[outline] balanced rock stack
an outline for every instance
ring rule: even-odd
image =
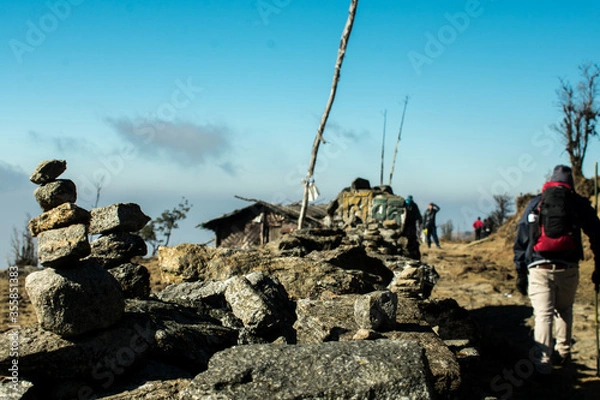
[[[91,213],[75,204],[77,193],[75,184],[69,179],[57,179],[66,169],[66,160],[53,160],[40,163],[30,177],[31,182],[39,185],[34,192],[35,199],[42,208],[43,213],[29,221],[28,227],[32,235],[38,239],[38,260],[46,269],[29,274],[26,279],[25,286],[34,307],[40,327],[65,337],[74,336],[113,325],[122,317],[125,305],[123,291],[119,282],[105,269],[100,261],[102,254],[96,254],[92,251],[95,247],[88,242],[88,234],[92,233],[90,226],[102,226],[105,222],[93,222],[95,212]],[[97,233],[105,232],[105,229],[96,229]],[[144,224],[148,221],[149,217],[145,216]]]

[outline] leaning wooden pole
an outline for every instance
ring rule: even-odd
[[[382,141],[380,171],[380,185],[383,185],[384,162],[385,147],[386,129],[387,110],[384,110],[383,114],[384,118],[383,129],[383,136]]]
[[[405,98],[402,116],[397,139],[393,156],[392,164],[390,172],[389,181],[389,186],[392,186],[392,180],[395,167],[395,165],[399,144],[401,139],[401,135],[405,116],[408,100],[408,96],[405,97]]]
[[[348,18],[345,26],[342,35],[335,67],[332,86],[329,98],[319,125],[317,133],[313,144],[310,162],[304,185],[304,189],[303,198],[298,221],[298,229],[302,229],[306,213],[308,203],[309,189],[313,181],[313,175],[320,143],[325,142],[323,138],[323,133],[336,93],[342,65],[343,61],[355,18],[358,0],[351,0]]]

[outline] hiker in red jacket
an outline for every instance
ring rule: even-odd
[[[561,365],[569,362],[571,355],[571,344],[573,320],[573,305],[579,278],[579,261],[583,259],[583,252],[581,230],[588,236],[595,263],[595,269],[591,278],[597,291],[600,283],[600,221],[595,210],[588,199],[575,193],[571,168],[563,165],[559,165],[554,168],[551,180],[543,185],[542,193],[532,198],[526,207],[518,223],[514,249],[514,260],[518,276],[516,283],[517,289],[524,295],[529,295],[535,319],[534,332],[535,347],[533,354],[536,372],[543,375],[551,374],[552,368],[551,356],[555,350],[558,356],[553,358]],[[556,339],[553,341],[553,322]]]
[[[480,240],[483,226],[483,222],[482,222],[480,217],[477,217],[477,220],[473,223],[472,227],[473,226],[475,233],[475,240]]]

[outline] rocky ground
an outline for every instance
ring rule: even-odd
[[[482,335],[480,361],[466,366],[464,373],[465,384],[461,399],[509,398],[518,399],[600,399],[600,378],[596,377],[596,333],[593,289],[589,279],[593,263],[588,259],[582,263],[582,276],[575,307],[573,363],[565,368],[556,368],[551,379],[541,381],[532,376],[528,352],[532,345],[531,334],[532,312],[528,299],[515,291],[510,236],[501,233],[478,242],[465,243],[443,242],[442,249],[428,249],[423,245],[423,261],[435,266],[441,277],[432,294],[433,298],[454,298],[477,322]],[[35,317],[22,286],[25,277],[21,275],[19,323],[22,327],[35,322]],[[0,331],[8,329],[8,278],[5,270],[0,276],[0,292],[2,315]],[[137,260],[147,266],[152,274],[152,285],[155,290],[161,288],[160,274],[155,260]]]

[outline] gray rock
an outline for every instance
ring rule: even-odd
[[[30,177],[30,181],[36,184],[45,184],[55,180],[59,176],[66,170],[66,160],[50,160],[39,163],[33,172]]]
[[[91,250],[87,235],[87,226],[83,224],[77,224],[66,227],[54,229],[47,231],[38,234],[38,259],[41,264],[47,267],[56,268],[62,268],[69,267],[81,259],[89,255]]]
[[[143,213],[139,205],[134,203],[117,203],[109,206],[91,209],[90,234],[104,234],[114,232],[136,232],[142,229],[151,218]]]
[[[393,277],[393,273],[384,264],[380,259],[368,255],[363,247],[359,246],[341,246],[332,250],[313,252],[307,256],[308,259],[317,261],[326,262],[335,266],[348,270],[356,270],[375,275],[381,280],[378,283],[384,286],[388,285]]]
[[[225,299],[225,291],[230,281],[197,281],[195,282],[184,282],[170,285],[161,291],[154,294],[155,297],[163,301],[178,304],[186,307],[201,308],[207,305],[216,308],[227,308],[228,305]]]
[[[215,354],[209,363],[208,370],[196,376],[188,387],[181,392],[180,399],[271,399],[275,400],[310,399],[405,399],[409,400],[434,399],[434,394],[427,383],[423,350],[417,343],[410,341],[377,340],[368,342],[332,342],[309,345],[255,345],[234,347]]]
[[[36,237],[39,233],[50,230],[76,224],[82,224],[89,225],[90,213],[86,210],[77,206],[76,204],[67,202],[62,204],[31,219],[28,223],[28,228],[32,236]]]
[[[444,340],[468,340],[471,345],[479,345],[480,341],[480,332],[478,326],[467,310],[459,305],[454,299],[447,298],[441,299],[430,299],[419,303],[419,307],[425,319],[431,326],[436,328],[438,335]]]
[[[57,270],[49,268],[28,275],[25,282],[25,287],[35,310],[38,321],[43,328],[64,337],[70,337],[111,326],[122,317],[124,309],[124,300],[120,285],[110,273],[95,264],[88,262],[83,262],[75,268]]]
[[[133,257],[139,256],[143,256],[147,254],[147,246],[144,240],[138,235],[125,232],[117,232],[103,235],[90,243],[91,249],[90,258],[95,260],[101,264],[104,268],[111,268],[121,264],[130,262]]]
[[[127,300],[127,311],[149,316],[152,320],[155,331],[154,335],[156,342],[151,354],[153,358],[165,361],[189,370],[198,372],[206,369],[209,360],[214,353],[236,344],[238,333],[233,329],[221,326],[218,321],[208,316],[199,314],[189,309],[172,304],[164,303],[154,300],[133,300]]]
[[[355,302],[354,307],[354,313],[355,319],[360,328],[364,329],[381,330],[391,330],[396,328],[396,315],[398,300],[396,293],[388,291],[377,291],[360,296]]]
[[[132,299],[145,299],[149,297],[151,289],[150,286],[150,274],[147,268],[141,265],[133,263],[126,263],[110,269],[108,271],[120,284],[125,298]]]
[[[64,203],[70,202],[71,203],[76,203],[77,195],[76,187],[73,181],[66,179],[60,179],[38,186],[34,191],[34,196],[41,208],[45,211],[47,211]]]
[[[276,311],[266,300],[264,295],[259,291],[244,277],[234,277],[231,280],[225,292],[225,298],[232,310],[233,314],[243,322],[244,326],[258,332],[264,332],[274,327],[277,323]]]

